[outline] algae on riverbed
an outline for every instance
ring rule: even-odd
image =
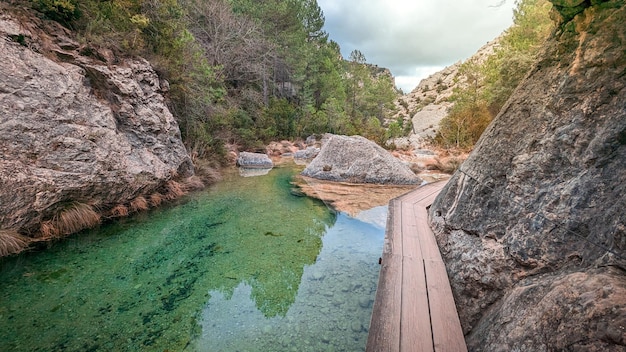
[[[129,219],[125,219],[53,244],[49,249],[0,260],[0,350],[23,351],[54,351],[115,350],[119,351],[172,350],[216,350],[206,346],[215,338],[207,334],[205,315],[207,304],[232,297],[244,287],[257,313],[275,328],[278,320],[286,324],[303,284],[303,273],[318,260],[324,235],[337,222],[337,215],[317,200],[290,195],[290,182],[295,172],[291,167],[274,169],[268,176],[243,178],[233,174],[207,191],[188,196],[182,204],[152,211]],[[378,268],[369,266],[365,294],[373,295]],[[382,245],[382,235],[373,239],[374,252],[368,256],[377,256]],[[361,314],[358,323],[365,326],[370,321]],[[350,258],[345,257],[346,268],[350,265]]]

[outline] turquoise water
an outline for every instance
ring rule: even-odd
[[[280,167],[263,176],[243,178],[233,173],[208,190],[188,196],[177,205],[155,210],[83,233],[53,244],[47,249],[0,260],[0,351],[364,351],[379,269],[378,263],[384,236],[384,228],[330,210],[320,201],[292,195],[290,181],[297,170],[293,167]]]

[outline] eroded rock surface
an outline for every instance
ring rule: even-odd
[[[360,183],[391,184],[418,184],[422,181],[411,171],[408,165],[397,159],[384,149],[373,142],[361,136],[350,136],[332,135],[323,145],[319,153],[305,169],[302,173],[303,176],[330,181]]]
[[[68,31],[54,23],[43,22],[35,18],[20,21],[5,12],[0,17],[0,129],[0,229],[8,229],[36,237],[42,222],[53,218],[69,206],[78,202],[103,212],[118,204],[127,203],[139,196],[146,196],[158,190],[175,176],[183,177],[193,175],[193,166],[182,142],[177,123],[165,104],[163,94],[165,88],[148,62],[142,59],[126,60],[113,65],[102,56],[88,57],[78,54],[85,49],[71,39]]]
[[[623,1],[593,2],[554,1],[563,18],[560,28],[548,41],[539,61],[480,139],[475,149],[441,193],[431,208],[432,221],[448,270],[469,349],[496,351],[626,351],[626,198],[626,26],[626,8]],[[575,18],[568,9],[576,12]]]
[[[296,151],[293,155],[295,159],[302,159],[309,160],[315,158],[319,153],[321,149],[313,146],[310,146],[305,149]]]

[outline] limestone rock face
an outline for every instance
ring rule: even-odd
[[[626,338],[626,137],[626,8],[623,1],[611,1],[600,5],[589,6],[567,23],[549,39],[539,61],[480,139],[475,149],[437,198],[430,210],[432,223],[446,263],[469,349],[497,351],[539,351],[560,350],[583,351],[626,350]]]
[[[67,31],[54,23],[45,25],[36,19],[22,23],[5,13],[0,16],[0,127],[0,229],[12,229],[24,234],[35,235],[41,222],[52,218],[71,202],[80,202],[102,210],[157,190],[175,175],[190,176],[194,173],[192,163],[182,143],[177,123],[165,104],[161,82],[149,63],[143,59],[127,60],[113,66],[101,60],[79,55],[79,45],[71,40]]]
[[[321,149],[313,146],[310,146],[306,148],[307,149],[296,151],[294,154],[294,158],[297,159],[312,159],[316,157],[319,153]]]
[[[417,87],[409,93],[398,98],[396,102],[396,113],[388,122],[396,121],[401,117],[412,122],[413,129],[408,140],[416,148],[422,147],[427,140],[436,135],[440,121],[448,115],[448,111],[454,106],[453,102],[448,101],[454,90],[467,84],[467,77],[458,71],[464,62],[460,61],[439,71],[420,81]],[[499,45],[500,39],[499,37],[482,46],[472,57],[468,58],[465,62],[483,63],[493,53]]]
[[[318,154],[302,173],[303,176],[332,181],[359,183],[394,184],[418,184],[422,181],[412,172],[408,166],[395,158],[388,152],[373,142],[361,136],[350,136],[332,135],[325,143]]]

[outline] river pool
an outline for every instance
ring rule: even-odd
[[[300,169],[295,166],[281,166],[264,176],[241,177],[235,172],[227,174],[224,180],[204,191],[192,194],[174,204],[110,223],[51,244],[47,248],[0,260],[0,351],[364,351],[377,281],[384,234],[385,207],[374,208],[354,217],[333,211],[317,200],[292,194],[290,180]]]

